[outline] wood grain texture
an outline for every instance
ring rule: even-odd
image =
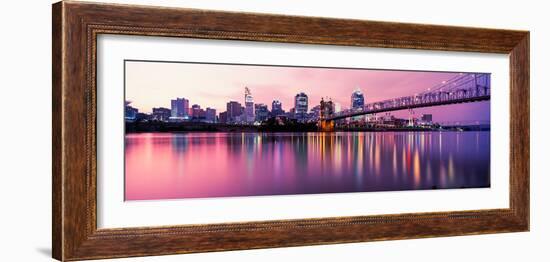
[[[61,211],[63,202],[62,197],[62,191],[61,150],[62,130],[61,125],[62,121],[61,112],[62,112],[61,105],[62,98],[61,93],[62,83],[61,85],[62,67],[62,43],[63,43],[61,30],[62,26],[61,11],[61,5],[54,5],[52,9],[52,69],[52,157],[52,221],[52,257],[61,257],[62,249],[61,243],[63,242],[62,231],[63,215]]]
[[[530,56],[529,33],[526,33],[525,37],[519,42],[510,53],[510,99],[511,103],[510,113],[511,117],[510,124],[510,134],[511,138],[510,143],[510,157],[511,161],[510,170],[510,206],[516,213],[516,217],[521,218],[527,229],[529,226],[529,213],[530,207],[529,198],[530,186],[529,171],[530,117],[529,99],[530,93],[529,89],[530,81]]]
[[[519,31],[351,20],[225,12],[185,9],[73,2],[60,2],[53,5],[52,95],[53,211],[53,257],[62,261],[75,260],[260,248],[337,243],[523,231],[529,230],[529,32]],[[307,219],[258,222],[171,226],[161,227],[97,229],[96,172],[96,51],[97,37],[101,34],[116,34],[277,42],[433,50],[502,53],[510,55],[511,121],[510,208],[487,210]]]

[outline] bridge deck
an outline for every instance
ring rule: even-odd
[[[490,95],[485,95],[483,96],[479,96],[448,100],[442,101],[426,102],[422,103],[410,104],[399,106],[395,106],[383,108],[367,110],[363,110],[355,112],[350,112],[345,114],[339,115],[334,115],[330,117],[326,118],[326,120],[335,120],[342,119],[355,116],[378,113],[394,111],[405,110],[417,108],[430,107],[435,106],[456,104],[483,101],[490,100]]]

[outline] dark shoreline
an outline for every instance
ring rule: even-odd
[[[249,133],[275,133],[308,132],[317,132],[321,133],[326,131],[319,130],[315,123],[308,123],[285,126],[272,126],[268,127],[264,126],[238,125],[219,124],[199,123],[174,123],[158,122],[128,123],[125,124],[125,133],[177,133],[200,132],[204,132]],[[470,127],[434,128],[410,127],[388,128],[356,127],[337,127],[333,132],[433,132],[462,131],[466,132],[471,131],[490,131],[489,127]]]

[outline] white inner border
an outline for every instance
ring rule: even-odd
[[[509,60],[508,55],[473,53],[371,48],[236,41],[208,40],[176,38],[113,35],[98,35],[97,74],[97,189],[97,218],[98,228],[110,228],[252,221],[324,217],[442,211],[468,210],[509,207]],[[124,76],[123,67],[124,59],[205,62],[361,68],[443,71],[476,72],[491,72],[491,188],[481,189],[459,189],[328,194],[192,199],[124,202],[124,153],[123,92]]]

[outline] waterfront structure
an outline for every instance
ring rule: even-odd
[[[333,105],[333,113],[337,113],[342,111],[342,106],[341,104],[337,102],[333,102],[332,107]]]
[[[251,123],[255,121],[254,110],[254,104],[253,97],[249,88],[247,87],[245,87],[245,99],[244,97],[245,105],[245,113],[244,111],[245,116],[243,120],[248,123]]]
[[[290,110],[285,114],[286,118],[291,119],[296,119],[295,116],[295,108],[290,108],[292,109],[288,109]]]
[[[358,88],[352,93],[351,98],[351,106],[350,106],[352,109],[363,108],[365,101],[364,95],[360,89]]]
[[[226,111],[219,113],[219,120],[218,118],[219,123],[223,123],[224,124],[228,123],[228,112]]]
[[[334,112],[334,103],[330,100],[326,101],[322,98],[320,102],[320,108],[319,106],[320,114],[320,119],[326,119],[330,117],[331,117]]]
[[[151,115],[150,115],[146,113],[137,112],[135,121],[146,121],[151,120]]]
[[[125,104],[125,120],[128,121],[132,121],[136,120],[139,110],[131,106],[131,101],[126,101]]]
[[[158,108],[152,108],[152,117],[151,115],[152,120],[161,121],[166,121],[170,118],[171,114],[171,109],[160,107]]]
[[[308,96],[303,92],[299,92],[295,97],[294,113],[294,117],[297,119],[302,121],[306,119],[308,110]]]
[[[240,103],[235,101],[231,101],[226,104],[227,116],[226,122],[229,123],[234,123],[240,121],[241,115],[243,115],[244,109]]]
[[[327,119],[333,115],[334,111],[334,106],[332,101],[330,100],[326,101],[322,98],[320,102],[320,109],[319,107],[320,113],[320,120],[318,124],[318,127],[323,131],[334,131],[335,126],[335,122],[333,121],[329,121],[325,120]]]
[[[189,100],[184,98],[176,98],[175,100],[171,100],[171,117],[174,119],[181,119],[188,118],[189,114]]]
[[[255,109],[255,120],[261,122],[267,120],[269,117],[270,111],[269,113],[268,106],[264,104],[259,103],[261,104],[256,104],[254,105]]]
[[[365,98],[363,93],[358,87],[353,93],[352,91],[351,100],[351,104],[350,106],[351,110],[359,110],[363,109],[365,102]],[[369,117],[367,116],[356,116],[349,119],[352,121],[356,122],[360,122],[365,121],[365,119]],[[334,111],[337,112],[341,112],[339,111]]]
[[[203,118],[204,118],[204,110],[202,110],[198,104],[193,104],[195,105],[192,105],[190,113],[191,113],[191,118],[194,120],[199,120]]]
[[[285,112],[282,108],[282,103],[278,100],[273,100],[272,103],[272,107],[271,114],[273,117],[280,116],[285,114]]]
[[[424,114],[421,116],[421,120],[422,122],[427,124],[432,123],[432,114]]]
[[[201,115],[201,106],[200,106],[196,104],[195,103],[192,107],[191,105],[191,117],[194,119],[199,119]]]
[[[208,107],[207,106],[205,113],[205,122],[212,123],[217,123],[216,114],[216,109],[215,109]]]
[[[314,119],[315,118],[319,118],[320,116],[320,105],[316,105],[318,106],[314,106],[311,110],[311,113]]]
[[[346,110],[334,114],[330,119],[333,120],[341,119],[363,115],[370,115],[378,113],[382,113],[391,111],[408,110],[412,113],[412,109],[419,108],[446,105],[475,102],[490,100],[490,81],[488,80],[491,74],[477,73],[463,73],[447,81],[444,81],[439,85],[424,92],[406,96],[393,98],[377,102],[366,104],[360,109],[354,109]]]

